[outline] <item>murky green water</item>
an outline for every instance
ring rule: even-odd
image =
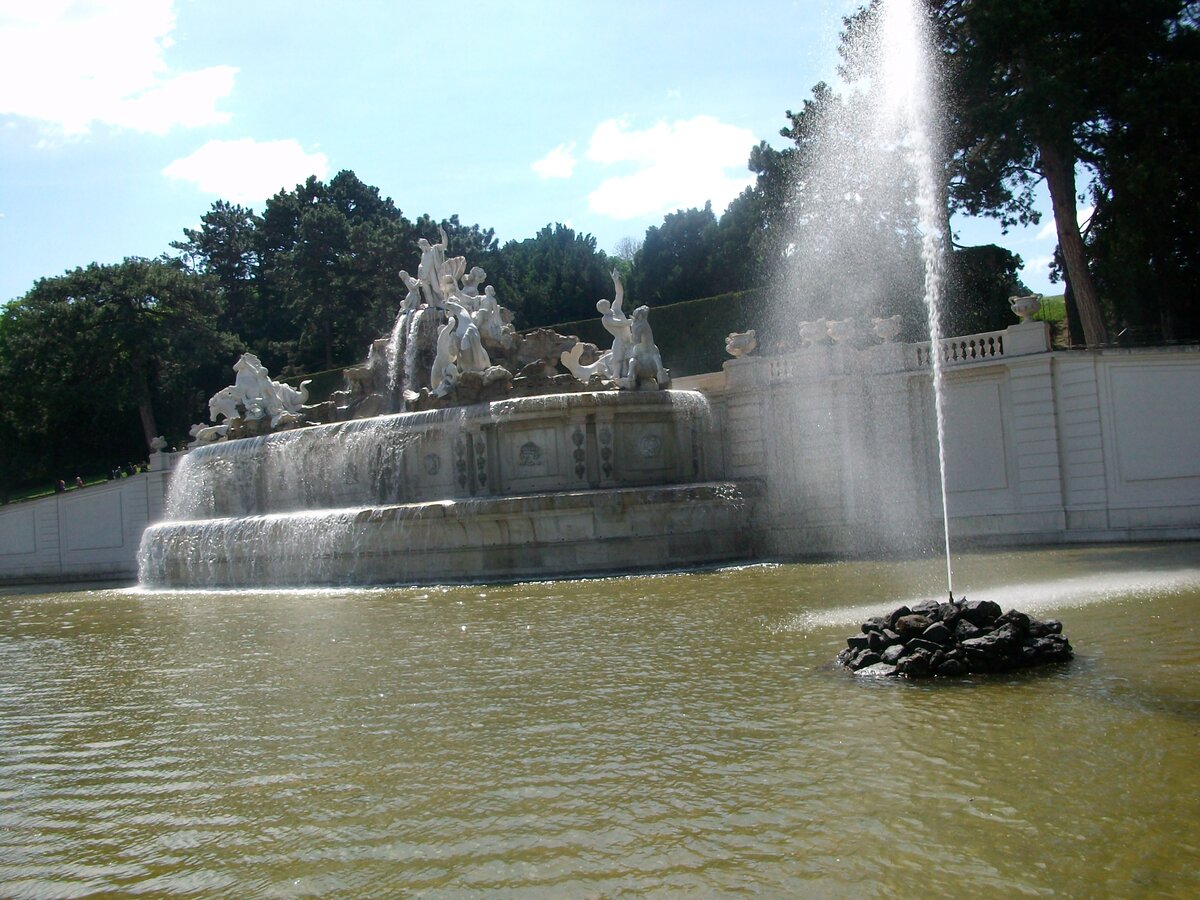
[[[188,893],[250,896],[511,894],[553,896],[757,892],[773,896],[1198,895],[1200,885],[1200,545],[963,556],[955,580],[968,596],[1061,618],[1079,656],[1069,667],[964,683],[861,682],[830,663],[865,613],[940,592],[941,562],[767,566],[699,574],[485,587],[280,593],[0,592],[0,889],[5,896],[62,896],[96,892]]]

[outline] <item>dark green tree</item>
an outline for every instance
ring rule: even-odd
[[[944,285],[940,329],[943,335],[963,335],[1000,330],[1012,324],[1013,316],[1009,303],[1011,297],[1029,293],[1028,289],[1020,280],[1018,272],[1022,264],[1020,257],[996,245],[954,248],[948,255],[943,272]]]
[[[371,340],[387,328],[403,294],[397,275],[402,268],[414,273],[419,258],[416,247],[417,230],[377,188],[364,184],[350,171],[342,171],[326,185],[313,176],[291,191],[282,191],[266,202],[257,233],[259,294],[269,326],[263,359],[270,369],[286,364],[298,370],[333,367],[364,356]]]
[[[931,0],[933,19],[945,62],[950,114],[947,132],[951,201],[966,212],[992,214],[1008,222],[1033,220],[1032,189],[1044,179],[1050,194],[1065,273],[1077,303],[1086,342],[1092,347],[1106,341],[1107,329],[1089,254],[1077,222],[1078,188],[1075,175],[1080,165],[1103,171],[1107,136],[1123,127],[1122,100],[1159,70],[1165,48],[1186,22],[1192,4],[1182,0]]]
[[[184,229],[185,240],[170,243],[171,248],[178,251],[181,260],[191,271],[212,276],[222,289],[228,330],[236,334],[250,347],[261,350],[269,332],[258,293],[256,278],[259,261],[257,245],[259,221],[251,209],[223,201],[216,201],[210,210],[202,216],[199,229]]]
[[[1096,179],[1093,189],[1094,212],[1085,235],[1096,279],[1121,340],[1194,340],[1200,337],[1200,156],[1195,149],[1200,146],[1200,32],[1197,28],[1197,4],[1191,4],[1192,13],[1174,25],[1167,40],[1156,45],[1156,66],[1120,91],[1109,125],[1094,135]]]
[[[547,224],[534,237],[519,241],[510,241],[501,246],[489,271],[489,280],[496,288],[501,303],[514,310],[518,327],[532,327],[596,316],[595,304],[599,299],[612,297],[611,262],[603,252],[598,250],[595,238],[589,234],[580,234],[561,224]]]
[[[162,432],[177,443],[185,439],[190,424],[201,419],[205,399],[227,378],[226,372],[240,345],[221,329],[221,295],[214,280],[188,272],[176,261],[130,258],[117,265],[91,265],[55,278],[41,278],[27,295],[7,305],[0,321],[0,376],[23,386],[0,408],[1,433],[16,441],[15,454],[25,460],[27,477],[50,477],[64,464],[93,469],[124,459],[145,457],[149,440]]]
[[[661,226],[651,226],[636,257],[631,288],[639,304],[660,305],[714,295],[723,292],[713,279],[713,266],[719,239],[718,224],[710,203],[706,203],[703,209],[680,210],[665,216]]]

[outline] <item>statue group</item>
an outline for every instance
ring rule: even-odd
[[[512,313],[501,305],[481,266],[468,268],[466,257],[447,257],[449,239],[440,227],[438,242],[419,239],[420,260],[415,277],[403,269],[398,273],[403,292],[391,338],[374,341],[366,363],[345,369],[346,390],[335,392],[331,401],[308,407],[307,381],[298,389],[274,380],[256,356],[246,352],[234,366],[235,382],[209,399],[211,426],[195,425],[191,432],[196,444],[381,413],[399,408],[413,410],[499,399],[519,389],[523,393],[589,390],[653,390],[670,388],[670,377],[654,340],[647,306],[637,307],[631,316],[624,313],[624,288],[617,270],[612,271],[614,298],[598,300],[596,307],[613,344],[607,351],[545,329],[519,335],[512,326]],[[420,358],[428,368],[409,371]],[[570,374],[555,374],[560,363]]]
[[[587,345],[579,344],[560,355],[561,362],[580,382],[589,383],[596,376],[613,381],[619,388],[631,390],[645,387],[665,389],[670,387],[670,378],[654,340],[648,317],[649,308],[644,305],[635,309],[632,317],[625,316],[623,309],[624,292],[619,273],[614,269],[611,274],[614,286],[614,300],[602,299],[595,304],[601,315],[602,325],[612,338],[612,346],[593,363],[582,365],[580,359]]]

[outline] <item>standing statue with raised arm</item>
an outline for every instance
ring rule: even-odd
[[[423,284],[432,304],[440,306],[445,298],[443,286],[443,276],[449,274],[449,268],[445,254],[448,244],[448,239],[443,227],[439,226],[440,242],[432,244],[425,238],[418,239],[421,256],[418,268],[418,279]]]
[[[598,300],[596,307],[601,314],[603,327],[614,338],[608,367],[610,377],[616,379],[623,377],[632,350],[633,338],[631,327],[631,320],[623,313],[623,285],[618,271],[613,268],[611,275],[614,285],[614,298],[611,303],[606,299]]]

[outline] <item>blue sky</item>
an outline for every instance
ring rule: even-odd
[[[38,278],[90,263],[161,254],[219,198],[262,209],[265,198],[314,174],[326,179],[346,168],[376,187],[412,219],[423,213],[493,227],[501,241],[530,237],[546,223],[563,222],[594,236],[610,252],[623,237],[639,238],[667,212],[712,201],[717,212],[752,179],[745,166],[751,146],[763,138],[780,147],[785,109],[798,108],[818,80],[833,80],[840,18],[858,5],[854,0],[761,0],[743,5],[720,2],[465,0],[449,4],[347,0],[343,3],[256,0],[0,0],[0,303],[24,294]],[[1026,282],[1035,290],[1057,294],[1043,273],[1055,243],[1050,224],[1003,236],[991,222],[955,222],[965,243],[998,242],[1024,257]]]

